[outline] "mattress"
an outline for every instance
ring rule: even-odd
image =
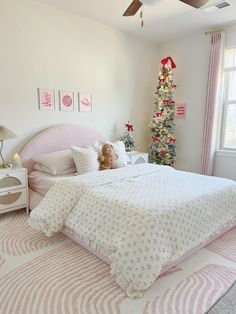
[[[42,196],[44,196],[55,183],[62,179],[73,177],[76,175],[74,174],[70,174],[61,176],[57,176],[45,173],[46,172],[36,171],[32,171],[28,177],[29,187],[34,191],[38,193]]]

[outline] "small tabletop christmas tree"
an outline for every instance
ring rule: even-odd
[[[176,86],[173,82],[173,69],[177,67],[171,57],[168,57],[160,61],[162,65],[158,78],[158,84],[157,89],[155,94],[154,105],[151,122],[149,125],[151,131],[152,139],[152,143],[150,149],[150,156],[153,163],[172,166],[176,159],[176,142],[174,130],[175,103],[173,99],[173,94]]]
[[[125,145],[126,151],[131,151],[134,146],[135,148],[135,144],[133,135],[130,134],[134,131],[134,128],[132,124],[131,125],[129,121],[127,121],[129,122],[125,124],[126,129],[121,137],[121,139],[124,143]]]

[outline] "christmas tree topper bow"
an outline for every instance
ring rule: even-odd
[[[129,132],[133,132],[134,131],[133,126],[133,125],[129,123],[129,120],[127,124],[124,125],[127,127],[127,131]]]
[[[170,62],[170,64],[172,69],[176,68],[176,65],[171,57],[167,57],[163,59],[162,58],[161,62],[164,68],[165,66],[168,62],[169,60]]]

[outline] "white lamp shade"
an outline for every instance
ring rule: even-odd
[[[0,140],[5,140],[12,139],[18,136],[14,133],[14,132],[2,125],[0,125]]]

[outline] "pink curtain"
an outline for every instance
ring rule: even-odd
[[[209,64],[208,75],[207,94],[206,98],[205,117],[204,121],[203,144],[202,149],[201,170],[202,174],[208,175],[212,175],[213,173],[214,157],[216,149],[217,139],[217,104],[219,104],[219,90],[221,79],[225,41],[225,34],[222,32],[216,32],[212,34],[211,41],[211,48]]]

